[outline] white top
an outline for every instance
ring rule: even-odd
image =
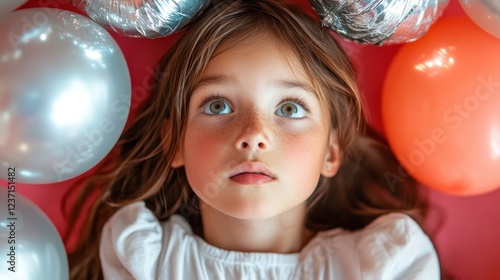
[[[382,216],[361,230],[350,231],[339,228],[317,233],[303,249],[300,253],[283,254],[275,253],[249,253],[225,250],[212,246],[193,233],[191,227],[181,215],[174,215],[164,222],[159,222],[152,212],[141,201],[123,207],[108,220],[103,229],[100,246],[100,258],[105,279],[205,279],[209,280],[218,279],[263,279],[267,280],[282,279],[416,279],[432,280],[440,278],[440,271],[437,255],[431,241],[413,219],[401,213],[393,213]]]

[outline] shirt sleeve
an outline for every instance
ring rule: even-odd
[[[156,277],[156,272],[161,249],[162,231],[161,225],[154,215],[145,205],[143,201],[139,201],[123,207],[119,210],[107,221],[102,230],[99,253],[104,279],[135,279],[154,280]]]
[[[407,215],[400,213],[392,213],[387,215],[382,216],[366,227],[361,236],[358,243],[358,249],[360,253],[360,262],[363,279],[386,279],[425,280],[440,279],[440,272],[439,261],[434,246],[429,238],[415,221]]]

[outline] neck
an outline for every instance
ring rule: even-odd
[[[221,249],[244,252],[294,253],[299,252],[309,241],[314,236],[313,232],[305,227],[305,223],[306,211],[304,203],[278,216],[270,218],[257,220],[244,220],[232,217],[220,212],[206,204],[201,207],[201,214],[203,226],[203,237],[206,242]]]

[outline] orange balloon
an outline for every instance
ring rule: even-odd
[[[440,20],[434,24],[426,34],[416,41],[402,46],[392,61],[384,82],[382,97],[382,119],[387,139],[392,149],[405,169],[398,174],[386,174],[390,180],[403,180],[408,173],[424,185],[448,194],[461,195],[475,195],[487,193],[500,187],[500,39],[494,37],[482,30],[467,17],[454,18],[448,17]]]

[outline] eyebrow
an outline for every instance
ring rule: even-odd
[[[202,78],[197,84],[194,89],[195,90],[199,88],[204,87],[215,85],[231,85],[238,84],[237,80],[234,76],[224,75],[210,75]],[[303,90],[310,94],[314,95],[314,92],[310,86],[306,84],[296,80],[288,80],[278,79],[270,82],[270,85],[276,87],[284,89],[291,89],[298,88]]]
[[[198,82],[194,88],[194,90],[199,89],[197,88],[204,87],[214,85],[220,85],[237,84],[238,82],[236,78],[232,76],[224,75],[211,75],[203,77],[199,82]]]
[[[271,83],[271,85],[281,88],[286,89],[291,89],[298,88],[303,90],[310,94],[313,94],[313,92],[312,88],[308,85],[299,81],[291,80],[283,80],[277,79],[279,80],[273,80]]]

